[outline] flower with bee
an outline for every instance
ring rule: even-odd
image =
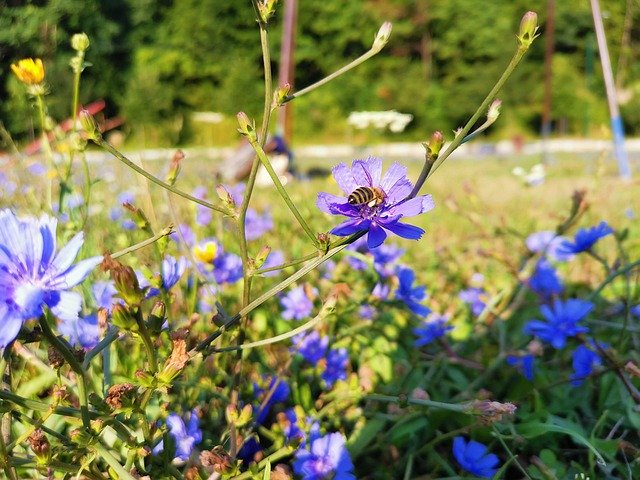
[[[350,167],[343,163],[336,165],[332,171],[335,180],[346,195],[345,197],[333,195],[325,192],[319,192],[317,200],[317,207],[325,213],[350,217],[345,221],[330,231],[333,235],[346,236],[362,231],[367,231],[367,244],[370,249],[382,244],[390,232],[404,238],[418,240],[424,233],[424,229],[401,222],[403,218],[417,215],[429,211],[435,207],[431,195],[423,195],[412,198],[407,198],[412,191],[413,185],[407,177],[407,168],[395,162],[382,176],[382,159],[371,157],[363,160],[355,160]]]

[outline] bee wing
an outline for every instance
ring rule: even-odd
[[[371,187],[375,186],[373,183],[373,179],[371,175],[366,166],[365,162],[361,161],[354,161],[352,168],[352,174],[357,184],[361,186]]]

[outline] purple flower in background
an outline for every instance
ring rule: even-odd
[[[189,420],[186,425],[182,418],[179,415],[171,413],[167,418],[166,423],[169,429],[169,433],[173,439],[175,444],[175,457],[179,458],[183,461],[187,461],[196,445],[202,441],[202,432],[199,427],[199,418],[195,409],[192,409]],[[163,451],[164,446],[162,440],[153,450],[153,454],[158,455]]]
[[[324,372],[322,372],[321,377],[326,383],[328,388],[332,388],[335,382],[339,380],[344,380],[348,377],[346,371],[348,360],[348,356],[346,348],[341,348],[337,350],[329,350],[326,360],[326,364]]]
[[[273,229],[273,220],[269,212],[265,212],[261,215],[255,210],[251,208],[247,210],[245,227],[246,239],[250,241],[261,237],[265,233]]]
[[[226,252],[220,252],[213,261],[213,275],[217,284],[234,283],[238,281],[243,277],[242,266],[242,260],[238,255]]]
[[[300,354],[306,361],[315,366],[325,355],[328,347],[329,340],[328,336],[322,336],[315,330],[309,333],[301,333],[293,337],[292,341],[294,345],[291,350]]]
[[[543,297],[547,298],[555,294],[560,294],[565,289],[554,267],[545,259],[541,259],[537,263],[533,274],[528,282],[530,288]]]
[[[206,226],[210,224],[213,218],[212,214],[212,210],[200,204],[196,204],[196,223],[201,226]],[[203,186],[198,186],[192,191],[192,196],[201,200],[207,200],[207,188]]]
[[[176,242],[179,243],[184,240],[185,244],[191,248],[195,243],[195,235],[189,225],[185,224],[180,224],[175,231],[170,234],[170,238]]]
[[[382,282],[377,282],[373,289],[371,293],[372,296],[381,300],[386,300],[388,297],[390,293],[390,287],[386,284],[380,283]]]
[[[294,472],[302,478],[306,480],[355,480],[356,478],[352,471],[354,467],[347,450],[345,446],[345,438],[339,433],[332,433],[323,437],[313,438],[309,443],[309,449],[300,447],[296,452],[293,467]]]
[[[403,302],[415,314],[422,317],[426,317],[431,311],[429,308],[419,303],[426,298],[426,288],[423,286],[413,286],[415,275],[414,271],[406,267],[399,267],[397,270],[397,275],[399,282],[399,286],[395,293],[395,299]]]
[[[58,331],[67,338],[72,345],[81,347],[88,350],[96,346],[100,339],[100,331],[98,323],[98,317],[95,313],[85,317],[81,317],[74,320],[64,319],[58,324]]]
[[[394,245],[383,244],[378,247],[371,250],[374,258],[374,268],[381,277],[382,278],[387,278],[393,274],[393,268],[392,264],[402,256],[404,252],[404,250]]]
[[[0,172],[0,195],[5,195],[3,196],[10,197],[14,193],[17,188],[16,183],[9,179],[4,172]]]
[[[509,355],[506,358],[506,363],[510,366],[515,367],[527,380],[532,381],[534,373],[534,357],[530,354],[521,356]]]
[[[245,440],[242,446],[238,452],[238,457],[247,465],[253,462],[256,462],[256,454],[262,451],[261,445],[255,437],[251,436]]]
[[[487,446],[478,442],[471,440],[467,443],[463,437],[459,436],[454,438],[453,447],[453,455],[462,468],[472,474],[484,478],[490,478],[494,476],[497,471],[497,467],[499,463],[499,458],[494,454],[488,452]]]
[[[350,218],[330,231],[333,235],[346,236],[362,231],[367,231],[367,243],[370,249],[382,244],[386,238],[388,231],[404,238],[418,240],[424,233],[423,229],[400,222],[401,218],[419,215],[434,208],[434,203],[431,195],[424,195],[405,200],[412,190],[413,186],[406,176],[407,168],[395,162],[382,177],[382,159],[370,157],[365,160],[355,160],[350,169],[344,162],[333,168],[333,175],[339,186],[347,196],[341,197],[323,192],[318,193],[317,205],[320,210],[326,213],[345,216]],[[349,203],[348,197],[357,189],[362,187],[369,189],[376,188],[381,198],[377,201],[359,204]]]
[[[180,279],[186,270],[187,264],[186,258],[182,257],[178,260],[171,256],[166,256],[162,263],[162,286],[165,291],[170,290]]]
[[[27,168],[30,174],[36,176],[40,176],[40,177],[44,176],[47,172],[47,168],[39,162],[35,162],[30,165]]]
[[[274,250],[269,253],[262,267],[260,268],[270,268],[278,266],[283,264],[285,260],[284,253],[280,250]],[[280,271],[274,270],[275,271],[266,272],[261,275],[268,277],[273,277],[279,275]]]
[[[110,313],[112,306],[116,303],[123,303],[122,299],[115,297],[117,293],[114,282],[110,280],[106,281],[96,281],[92,284],[91,288],[95,303],[98,308],[102,308],[108,310]]]
[[[567,261],[572,259],[575,255],[563,251],[562,244],[567,240],[566,237],[558,236],[554,231],[541,231],[532,234],[527,237],[526,244],[529,250],[534,253],[542,253],[552,260],[557,261]]]
[[[9,209],[0,211],[0,348],[5,347],[15,339],[24,321],[41,315],[43,306],[49,307],[54,314],[62,320],[77,320],[83,299],[78,293],[67,291],[82,282],[95,267],[102,261],[102,257],[94,257],[73,263],[84,241],[82,232],[77,234],[56,254],[56,239],[57,219],[44,215],[37,219],[31,217],[19,220]]]
[[[595,306],[590,302],[578,299],[570,299],[565,302],[558,300],[554,301],[553,308],[547,305],[542,305],[540,311],[547,321],[533,320],[529,321],[525,326],[524,333],[534,335],[549,343],[556,349],[562,349],[566,344],[566,339],[579,334],[588,332],[588,328],[577,324],[586,317]]]
[[[561,250],[566,253],[576,254],[590,250],[598,240],[613,233],[613,229],[604,221],[596,226],[585,229],[580,229],[576,234],[573,241],[566,241],[562,243]]]
[[[631,307],[630,311],[636,318],[640,319],[640,304]]]
[[[576,387],[582,385],[585,379],[592,373],[594,368],[602,364],[602,361],[599,355],[591,349],[584,345],[580,345],[573,351],[572,364],[574,372],[571,376],[572,385]]]
[[[474,316],[479,316],[483,311],[486,305],[486,301],[487,295],[483,288],[476,287],[471,287],[460,292],[459,297],[461,300],[469,305]]]
[[[368,319],[366,320],[372,319],[375,313],[375,309],[370,305],[368,304],[362,304],[358,310],[358,314],[364,319]]]
[[[289,293],[281,298],[280,303],[284,310],[282,313],[282,318],[289,320],[293,319],[300,320],[310,315],[313,309],[313,303],[306,293],[303,285],[301,285],[289,291]]]
[[[306,437],[305,433],[300,426],[295,408],[290,408],[277,418],[279,422],[282,426],[286,444],[294,441],[304,441]]]
[[[420,326],[413,329],[413,333],[418,337],[414,342],[415,346],[420,347],[431,343],[437,339],[442,337],[449,331],[453,329],[453,326],[447,324],[449,319],[448,316],[436,314],[432,314],[429,318],[421,323]]]

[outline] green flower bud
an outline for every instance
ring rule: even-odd
[[[152,308],[152,309],[148,318],[148,327],[150,331],[154,334],[159,334],[166,319],[166,307],[165,303],[161,301],[157,301]]]
[[[291,92],[292,87],[290,83],[286,83],[277,89],[274,94],[273,107],[275,108],[280,106],[284,104]]]
[[[255,122],[249,119],[245,112],[239,112],[237,115],[237,119],[240,127],[238,130],[242,135],[247,136],[250,140],[254,140],[257,138],[255,130]]]
[[[115,304],[112,308],[111,323],[117,327],[123,330],[135,333],[139,331],[139,327],[133,315],[127,306],[120,304]]]
[[[518,41],[521,47],[526,49],[532,44],[533,40],[537,37],[536,33],[538,29],[538,21],[537,14],[532,11],[527,11],[522,18],[520,25],[519,32],[517,36]]]
[[[88,49],[90,45],[90,41],[88,36],[84,33],[74,34],[71,38],[71,45],[73,49],[80,52],[84,52]]]
[[[377,33],[372,46],[371,50],[377,53],[382,50],[382,49],[387,43],[389,39],[392,30],[392,26],[391,22],[384,22]]]
[[[171,160],[165,182],[170,185],[174,185],[180,172],[181,168],[181,164],[185,157],[185,153],[181,150],[177,150],[174,154]]]
[[[82,127],[85,132],[88,139],[93,141],[97,141],[101,138],[101,134],[97,124],[94,118],[88,111],[83,109],[79,115],[79,119]]]
[[[254,268],[258,269],[262,267],[271,251],[271,247],[269,246],[264,246],[258,253],[255,259],[254,264]]]

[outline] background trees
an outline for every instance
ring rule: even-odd
[[[146,132],[148,142],[187,142],[196,127],[189,122],[190,111],[218,111],[231,116],[241,109],[258,115],[262,99],[261,64],[258,34],[249,2],[230,0],[110,0],[72,0],[0,1],[0,87],[2,120],[12,133],[25,137],[30,135],[32,110],[21,95],[13,95],[18,86],[10,74],[9,63],[26,56],[42,56],[47,68],[47,81],[56,95],[51,97],[51,114],[57,119],[68,117],[70,35],[84,30],[92,40],[86,59],[93,65],[85,71],[82,92],[83,102],[106,97],[110,111],[127,117],[127,129],[134,133]],[[381,55],[320,91],[296,101],[294,114],[306,120],[295,124],[296,141],[312,141],[319,138],[342,141],[349,111],[394,109],[414,115],[414,121],[400,138],[422,138],[426,129],[454,129],[471,113],[508,60],[512,49],[515,24],[526,9],[537,10],[544,23],[546,0],[496,0],[479,7],[476,0],[328,0],[313,2],[299,1],[296,84],[299,88],[318,80],[368,48],[379,25],[386,19],[394,23],[393,39]],[[588,135],[601,130],[608,120],[588,1],[574,0],[557,2],[553,110],[555,132],[571,135]],[[637,60],[640,33],[632,20],[640,11],[636,1],[602,0],[609,43],[617,74],[627,129],[633,133],[640,129],[640,66]],[[538,134],[543,90],[543,42],[537,42],[501,95],[507,106],[506,119],[493,135]],[[278,61],[280,27],[276,21],[271,33],[274,72]]]

